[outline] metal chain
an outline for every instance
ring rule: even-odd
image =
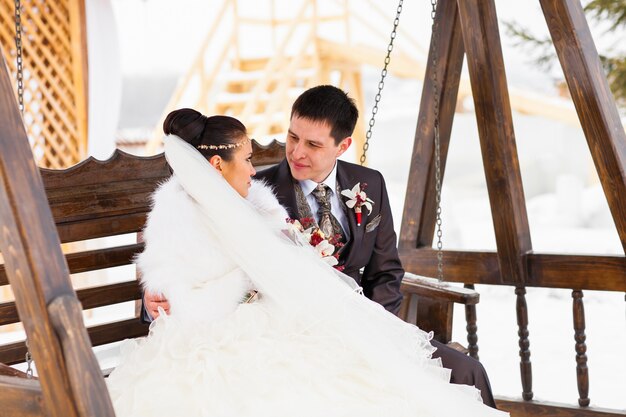
[[[18,103],[21,114],[23,115],[24,109],[24,102],[23,98],[24,94],[23,81],[23,70],[22,47],[22,36],[21,13],[21,7],[20,0],[15,0],[15,35],[16,55],[17,85]]]
[[[363,145],[363,151],[360,160],[360,164],[364,165],[366,158],[366,154],[369,147],[369,141],[372,135],[372,129],[375,123],[375,116],[378,111],[378,106],[381,98],[381,94],[384,87],[384,83],[387,73],[387,68],[390,62],[390,55],[393,49],[393,44],[396,37],[397,28],[399,24],[399,21],[403,6],[403,0],[400,0],[396,12],[396,16],[394,20],[393,27],[390,37],[390,41],[387,47],[387,53],[384,62],[384,66],[381,72],[381,77],[378,86],[378,91],[375,97],[375,102],[372,111],[371,117],[368,124],[368,129],[365,135],[366,139]]]
[[[15,0],[15,34],[16,56],[16,68],[17,90],[19,110],[23,118],[24,110],[24,96],[23,77],[22,36],[21,13],[21,4],[20,0]],[[27,364],[26,374],[28,379],[32,379],[34,374],[33,367],[33,361],[29,346],[28,339],[26,339],[25,342],[27,350],[25,356],[25,361]]]
[[[27,368],[26,372],[27,378],[32,379],[33,377],[33,371],[32,362],[33,364],[32,356],[30,352],[30,350],[28,340],[25,341],[26,345],[27,351],[25,355],[25,360],[27,364]]]
[[[435,18],[436,16],[437,0],[431,0],[432,38],[431,44],[432,60],[432,78],[434,105],[434,119],[433,124],[434,128],[435,166],[436,213],[437,258],[437,278],[440,282],[443,281],[443,257],[441,203],[442,184],[441,171],[441,153],[439,125],[439,93],[437,72],[438,62],[438,31]]]

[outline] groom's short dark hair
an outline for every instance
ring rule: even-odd
[[[353,99],[348,96],[343,90],[331,85],[320,85],[307,90],[296,99],[292,107],[291,118],[297,117],[314,121],[327,123],[331,129],[330,133],[337,144],[344,139],[352,135],[358,118],[358,110]]]

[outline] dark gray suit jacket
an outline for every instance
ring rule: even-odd
[[[389,311],[397,315],[402,299],[400,284],[404,273],[397,251],[397,242],[386,187],[383,177],[378,171],[342,161],[337,161],[337,179],[340,189],[351,189],[358,183],[367,183],[366,194],[374,203],[371,214],[363,207],[361,226],[357,226],[355,212],[345,206],[350,230],[350,240],[340,255],[339,264],[345,267],[343,272],[355,279],[363,289],[365,296],[382,305]],[[283,159],[281,163],[257,173],[255,178],[263,180],[273,186],[279,202],[286,208],[291,218],[298,219],[298,212],[294,184],[287,161]],[[341,201],[348,200],[343,196],[339,196]]]

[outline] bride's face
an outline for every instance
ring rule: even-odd
[[[236,149],[231,160],[229,161],[221,160],[220,171],[225,180],[243,197],[247,197],[251,182],[251,178],[256,172],[251,162],[252,152],[252,147],[249,139],[244,145]],[[247,139],[246,137],[242,137],[241,140]]]

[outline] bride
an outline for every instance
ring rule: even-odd
[[[353,281],[327,264],[286,220],[287,214],[266,185],[252,180],[251,145],[244,126],[236,119],[225,116],[206,117],[188,108],[171,112],[164,124],[166,157],[174,175],[157,190],[144,234],[146,249],[137,259],[145,290],[165,295],[170,304],[170,315],[162,314],[152,323],[148,338],[128,341],[122,347],[122,362],[108,378],[108,386],[117,416],[420,416],[501,416],[506,414],[482,405],[477,389],[448,383],[450,373],[432,358],[430,335],[402,321],[362,295]]]

